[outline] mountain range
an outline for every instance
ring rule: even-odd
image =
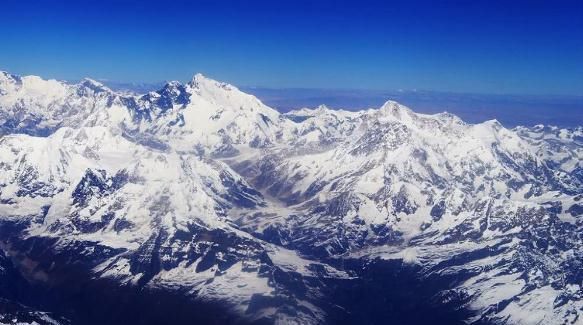
[[[272,323],[281,324],[364,323],[428,324],[581,324],[583,316],[583,126],[568,129],[541,125],[508,129],[495,119],[472,125],[449,113],[420,114],[392,100],[377,108],[358,111],[332,110],[323,105],[280,113],[233,86],[196,74],[189,83],[167,82],[160,90],[138,95],[115,91],[90,78],[76,84],[0,72],[0,322],[49,324]]]

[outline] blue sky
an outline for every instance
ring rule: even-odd
[[[19,74],[36,74],[45,77],[73,80],[88,76],[98,79],[135,82],[152,82],[164,80],[189,80],[196,71],[237,85],[272,87],[391,89],[417,89],[474,93],[553,94],[583,95],[583,1],[343,1],[115,1],[109,0],[87,1],[3,0],[1,9],[0,69]]]

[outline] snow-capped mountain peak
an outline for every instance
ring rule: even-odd
[[[205,76],[201,73],[196,73],[189,84],[192,88],[197,90],[204,91],[213,91],[213,89],[219,88],[227,91],[238,90],[236,87],[230,84],[214,80]]]
[[[259,99],[252,95],[243,92],[233,85],[208,78],[199,73],[196,73],[189,85],[193,93],[198,95],[219,105],[223,106],[224,109],[230,109],[258,111],[274,119],[279,113],[273,109],[263,104]]]
[[[398,119],[403,119],[408,117],[408,115],[413,114],[412,110],[405,106],[398,103],[398,102],[391,100],[387,100],[378,110],[384,114],[390,115]]]
[[[79,85],[81,85],[89,87],[103,88],[107,88],[104,84],[96,80],[86,77],[79,82]]]
[[[89,95],[101,93],[103,92],[112,93],[112,90],[107,87],[102,83],[90,78],[84,78],[76,85],[79,90],[80,90],[80,94]]]

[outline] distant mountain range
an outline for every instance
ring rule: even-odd
[[[281,113],[232,85],[212,80],[198,74],[188,83],[168,82],[157,90],[139,94],[116,91],[90,78],[74,84],[0,72],[0,307],[0,322],[52,324],[180,324],[184,323],[369,324],[579,324],[583,319],[583,128],[577,121],[571,129],[541,125],[508,129],[496,119],[470,125],[452,113],[420,114],[390,99],[376,109],[354,111],[330,109],[324,105]]]
[[[335,109],[345,109],[354,111],[372,107],[379,107],[388,99],[394,100],[410,107],[415,107],[416,112],[431,114],[439,113],[445,111],[455,114],[468,123],[477,123],[491,119],[498,119],[505,127],[513,127],[521,125],[533,126],[538,124],[553,125],[561,127],[576,127],[583,124],[583,96],[554,96],[473,94],[415,90],[389,91],[349,89],[342,90],[310,89],[279,89],[257,88],[248,87],[242,89],[256,96],[269,105],[283,112],[303,107],[314,107],[324,103]]]
[[[562,127],[575,127],[583,125],[583,96],[549,95],[478,94],[418,90],[396,90],[392,91],[357,89],[280,88],[250,87],[241,87],[242,90],[256,96],[268,105],[283,113],[302,107],[314,107],[325,104],[334,109],[342,109],[354,111],[375,107],[380,107],[386,100],[390,99],[411,107],[415,107],[416,112],[431,114],[439,113],[445,111],[455,114],[468,123],[477,123],[491,119],[498,119],[505,127],[514,127],[522,125],[529,126],[540,124]],[[107,86],[117,91],[140,94],[161,89],[165,83],[125,83],[109,81],[103,81]]]

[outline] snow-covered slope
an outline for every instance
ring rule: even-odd
[[[54,245],[62,250],[86,245],[85,258],[90,258],[93,271],[101,277],[113,278],[123,283],[167,287],[181,286],[190,288],[199,299],[223,300],[243,314],[254,295],[277,296],[278,288],[269,285],[270,271],[288,268],[287,262],[293,265],[311,265],[292,252],[270,245],[232,227],[227,220],[227,210],[233,206],[252,208],[264,204],[261,194],[253,190],[237,175],[221,162],[211,161],[192,155],[159,151],[133,143],[103,127],[72,129],[64,126],[45,139],[26,135],[8,135],[1,139],[2,197],[1,215],[8,220],[29,221],[27,236],[60,238]],[[294,271],[311,277],[311,272],[307,269]],[[335,277],[344,275],[329,268]],[[246,284],[241,286],[242,278]]]
[[[583,187],[581,130],[562,130],[546,127],[507,129],[495,120],[471,125],[448,113],[423,115],[390,100],[380,108],[353,112],[320,107],[281,114],[233,86],[197,75],[187,85],[172,81],[158,91],[142,95],[119,94],[88,78],[77,85],[0,73],[0,124],[3,135],[0,139],[0,219],[8,230],[3,244],[12,254],[34,260],[47,257],[38,248],[44,246],[64,261],[76,260],[95,277],[133,286],[178,292],[189,299],[226,303],[231,311],[250,321],[321,323],[341,315],[358,315],[346,301],[335,301],[367,279],[364,266],[344,270],[346,261],[398,260],[413,267],[420,279],[454,279],[434,291],[438,303],[460,302],[458,308],[468,309],[467,322],[546,323],[579,322],[582,318]],[[55,267],[39,268],[45,274]]]
[[[307,138],[301,147],[313,140],[325,151],[308,152],[295,147],[276,150],[266,159],[248,158],[244,161],[230,160],[230,164],[260,190],[287,203],[286,211],[273,218],[269,209],[265,218],[258,218],[257,213],[242,216],[237,223],[257,235],[313,256],[336,256],[340,254],[374,257],[402,258],[422,266],[427,275],[455,274],[460,283],[453,289],[460,295],[470,295],[469,307],[478,311],[476,320],[499,320],[514,323],[561,323],[563,319],[577,321],[581,306],[581,253],[583,249],[580,235],[582,226],[580,202],[583,192],[583,184],[580,171],[581,144],[576,131],[554,131],[562,137],[561,144],[548,137],[536,143],[532,133],[523,128],[516,132],[506,129],[495,120],[469,126],[450,114],[420,115],[394,102],[387,102],[381,109],[354,113],[329,111],[321,107],[313,111],[303,110],[286,114],[293,119],[301,121],[298,130],[317,130],[301,133]],[[336,139],[334,145],[326,147],[321,139]],[[367,255],[378,250],[391,253]],[[320,137],[311,136],[311,132],[328,135]],[[492,286],[499,288],[494,294]]]

